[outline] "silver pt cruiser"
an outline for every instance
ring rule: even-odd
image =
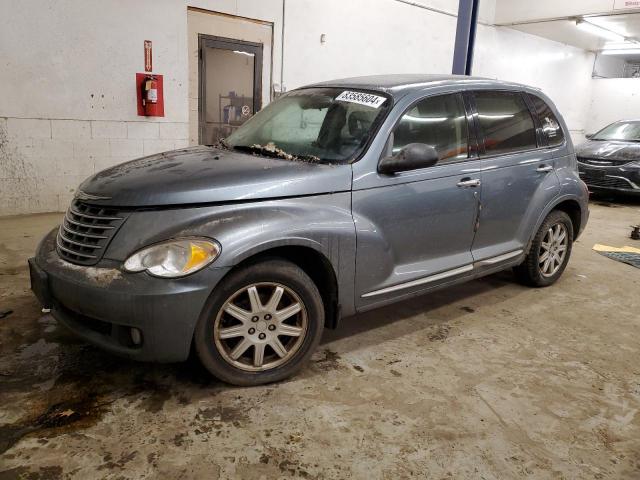
[[[125,163],[95,174],[81,185],[60,226],[46,236],[29,262],[33,292],[55,318],[88,341],[112,352],[136,359],[169,362],[186,360],[192,347],[208,370],[223,381],[238,385],[255,385],[284,379],[299,370],[316,348],[324,328],[336,328],[341,318],[513,267],[519,280],[536,288],[551,285],[560,277],[569,259],[573,242],[585,227],[588,217],[587,188],[577,175],[576,157],[566,124],[552,103],[541,91],[522,85],[472,77],[409,75],[392,75],[330,81],[294,90],[270,104],[219,144],[167,152]]]

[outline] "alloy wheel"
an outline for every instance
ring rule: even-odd
[[[553,276],[561,267],[564,261],[567,252],[569,237],[566,226],[562,223],[556,223],[549,228],[545,234],[541,243],[538,258],[538,263],[542,276],[547,277]]]
[[[239,290],[226,300],[216,317],[213,330],[216,347],[225,361],[238,368],[247,371],[263,371],[275,368],[289,361],[299,349],[303,342],[308,328],[308,318],[305,306],[298,294],[288,287],[278,283],[264,282],[250,285]]]

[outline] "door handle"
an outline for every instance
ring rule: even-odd
[[[543,166],[539,166],[536,171],[542,173],[547,173],[553,170],[553,166],[549,165],[541,165]]]
[[[457,183],[457,186],[462,188],[471,187],[477,187],[481,185],[481,180],[479,179],[475,179],[465,178],[463,179]]]

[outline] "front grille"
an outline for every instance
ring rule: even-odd
[[[127,213],[111,208],[86,204],[78,200],[74,200],[67,211],[59,230],[57,237],[57,250],[60,257],[72,263],[83,265],[94,265],[101,259],[110,241],[127,217]]]
[[[633,189],[634,185],[630,182],[622,178],[604,175],[599,172],[597,172],[586,170],[580,170],[580,178],[589,186],[616,189]]]
[[[577,159],[580,163],[597,166],[603,167],[612,166],[618,166],[626,164],[631,162],[635,160],[617,160],[601,159],[597,159],[582,157],[578,156]]]

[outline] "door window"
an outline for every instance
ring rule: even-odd
[[[503,154],[537,148],[536,131],[532,116],[521,94],[514,92],[497,92],[483,91],[474,93],[477,109],[480,129],[484,139],[484,150],[487,155]]]
[[[547,146],[560,146],[564,141],[565,136],[558,120],[549,106],[539,97],[530,94],[529,97],[531,100],[542,127],[543,134],[547,141]]]
[[[407,145],[413,143],[421,143],[433,146],[438,153],[439,163],[446,163],[468,158],[468,128],[465,109],[462,98],[459,94],[451,94],[425,98],[411,108],[403,115],[394,132],[392,152],[396,154]]]

